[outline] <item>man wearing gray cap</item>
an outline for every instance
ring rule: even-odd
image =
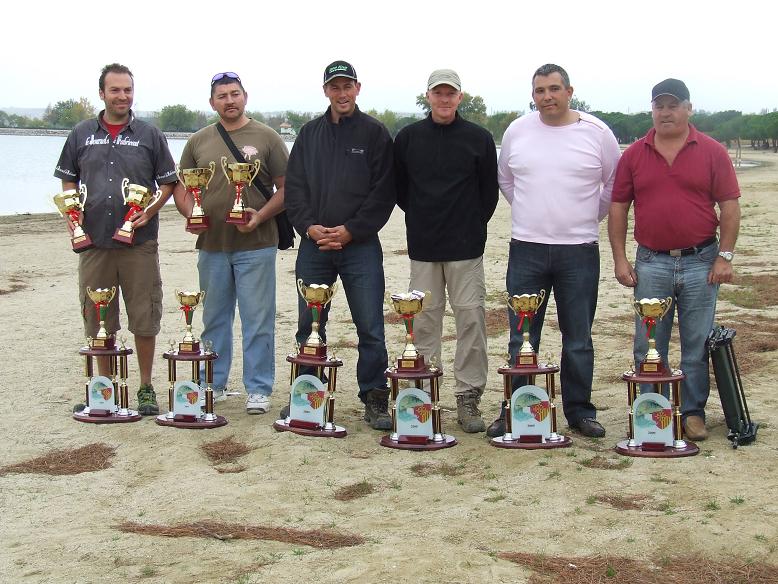
[[[409,256],[411,260],[410,289],[427,290],[431,293],[414,324],[417,345],[421,352],[440,363],[442,330],[447,291],[454,314],[457,336],[454,371],[458,421],[465,432],[484,432],[485,426],[478,407],[487,379],[488,362],[485,317],[485,285],[483,257],[487,234],[487,224],[494,212],[498,199],[496,148],[491,134],[481,127],[462,118],[456,110],[463,97],[459,75],[451,69],[439,69],[430,74],[426,96],[431,107],[427,118],[403,128],[397,136],[394,148],[398,204],[405,212]]]
[[[623,285],[634,288],[635,299],[672,297],[673,303],[668,315],[656,324],[656,347],[667,367],[667,355],[674,314],[677,309],[681,354],[680,367],[685,374],[681,410],[685,435],[693,441],[707,438],[704,410],[710,389],[706,340],[714,320],[718,286],[732,280],[732,259],[740,223],[739,188],[734,169],[727,151],[718,142],[698,131],[689,121],[692,111],[689,90],[683,81],[670,78],[659,83],[652,89],[652,110],[653,128],[624,152],[617,169],[610,209],[608,231],[614,258],[616,279]],[[628,212],[633,200],[635,204],[634,236],[638,244],[634,268],[627,259],[625,251]],[[648,350],[644,324],[636,317],[634,349],[636,363],[642,360]]]

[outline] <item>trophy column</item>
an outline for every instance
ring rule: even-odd
[[[123,343],[120,348],[113,347],[108,349],[94,347],[90,345],[80,349],[79,354],[85,358],[85,400],[86,408],[80,412],[73,413],[73,418],[77,421],[100,424],[134,422],[139,421],[142,417],[137,411],[129,409],[127,384],[128,370],[128,355],[133,353],[132,349],[126,348]],[[94,357],[103,357],[107,359],[111,377],[94,376]],[[119,382],[116,381],[117,370],[119,375]]]

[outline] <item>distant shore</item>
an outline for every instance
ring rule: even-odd
[[[70,133],[70,129],[47,129],[41,128],[37,129],[33,128],[0,128],[0,135],[33,136],[61,136],[65,137]],[[165,136],[170,139],[186,139],[193,134],[190,132],[164,132]]]

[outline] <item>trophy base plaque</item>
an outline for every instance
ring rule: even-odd
[[[438,450],[455,446],[458,442],[453,436],[444,434],[435,439],[431,439],[424,436],[408,436],[398,435],[394,440],[391,435],[386,435],[380,438],[379,443],[381,446],[396,449],[422,451],[423,450]]]
[[[250,220],[249,213],[246,211],[231,211],[226,215],[225,222],[229,224],[240,225],[244,225],[248,224]]]
[[[662,443],[651,443],[645,442],[641,445],[633,446],[629,446],[629,440],[618,442],[615,448],[616,452],[622,455],[637,457],[658,458],[672,458],[693,456],[699,453],[700,449],[695,443],[687,441],[683,441],[677,446],[667,446]]]
[[[427,371],[427,367],[423,355],[419,355],[415,357],[400,357],[397,359],[396,370],[400,372],[418,372]]]
[[[106,338],[92,338],[89,347],[91,349],[101,351],[113,351],[115,348],[115,336],[111,336]]]
[[[77,253],[84,251],[93,247],[94,245],[89,235],[88,234],[84,234],[79,236],[75,236],[71,239],[72,247],[73,251]]]
[[[73,419],[81,422],[97,424],[107,424],[120,423],[137,422],[143,418],[136,410],[127,410],[127,414],[121,414],[117,412],[112,412],[108,410],[91,409],[89,412],[84,411],[72,414]]]
[[[203,231],[209,228],[209,216],[194,216],[187,219],[186,228],[191,231]]]
[[[155,418],[156,425],[187,429],[210,429],[224,426],[228,424],[227,419],[223,416],[213,415],[213,420],[206,420],[204,416],[198,419],[196,416],[180,415],[180,414],[169,417],[165,414],[161,414]]]
[[[188,342],[184,341],[184,342],[179,343],[178,354],[200,354],[200,345],[199,341],[194,341]]]
[[[320,345],[313,345],[301,344],[298,355],[302,359],[313,359],[326,360],[328,348],[326,344]]]
[[[333,425],[329,430],[326,425],[322,426],[316,423],[306,422],[301,420],[287,419],[280,419],[273,422],[273,427],[276,431],[281,432],[287,431],[304,436],[321,437],[342,438],[347,435],[347,431],[343,426]]]
[[[135,230],[125,230],[122,228],[116,229],[116,231],[112,239],[115,241],[122,243],[129,246],[133,246]]]
[[[670,375],[670,373],[661,361],[657,362],[649,362],[645,361],[640,363],[639,368],[639,375],[662,377]]]
[[[572,439],[568,436],[562,436],[560,435],[555,438],[547,438],[544,443],[541,435],[522,436],[515,438],[507,438],[505,435],[497,437],[491,439],[491,445],[499,448],[522,449],[532,450],[533,449],[548,449],[568,447],[572,445]]]

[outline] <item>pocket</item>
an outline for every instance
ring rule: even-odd
[[[655,256],[656,252],[650,249],[643,246],[638,246],[636,253],[636,261],[646,262],[650,262]]]
[[[714,243],[702,249],[696,254],[696,258],[701,262],[705,264],[712,264],[718,255],[718,244]]]
[[[369,189],[370,183],[370,176],[369,159],[367,149],[359,147],[348,147],[345,152],[345,156],[343,172],[344,191],[360,195],[366,195]]]

